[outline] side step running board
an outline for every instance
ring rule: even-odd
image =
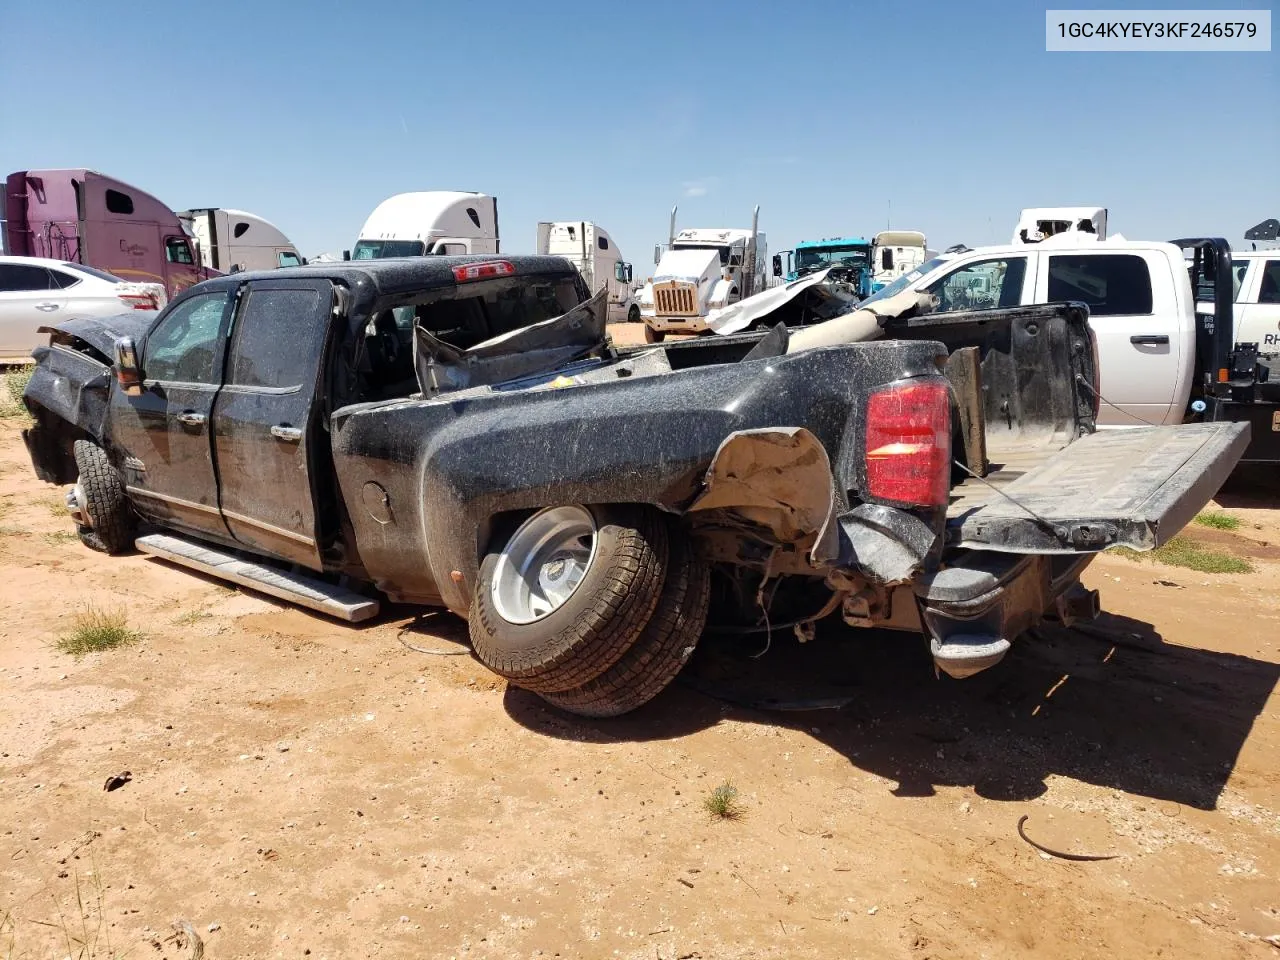
[[[327,615],[350,622],[361,622],[377,615],[381,606],[378,601],[314,578],[242,559],[214,547],[168,534],[151,534],[136,539],[135,546],[142,552],[275,597],[298,604]]]

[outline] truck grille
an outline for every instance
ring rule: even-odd
[[[696,289],[692,284],[668,283],[655,285],[654,291],[655,314],[661,316],[697,316],[699,312],[696,295]]]

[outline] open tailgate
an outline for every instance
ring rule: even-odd
[[[1084,553],[1119,545],[1142,551],[1158,548],[1183,528],[1219,489],[1241,458],[1249,439],[1248,423],[1216,422],[1100,431],[1073,442],[1041,465],[990,494],[983,504],[948,519],[948,542],[955,546],[1016,553]]]

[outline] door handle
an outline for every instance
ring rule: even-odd
[[[272,436],[282,441],[294,443],[300,442],[302,435],[302,429],[285,425],[274,425],[269,429]]]
[[[182,424],[186,426],[202,426],[206,421],[205,415],[188,410],[177,415],[176,419]]]
[[[1166,345],[1170,342],[1168,335],[1134,335],[1129,338],[1131,343],[1137,345]]]
[[[50,312],[58,310],[58,304],[51,302],[43,302],[35,305],[35,308],[43,312]]]

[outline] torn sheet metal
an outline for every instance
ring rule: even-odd
[[[779,544],[785,544],[817,554],[828,554],[838,549],[833,521],[837,502],[828,453],[813,433],[802,427],[778,427],[733,432],[722,442],[704,476],[704,491],[692,504],[688,511],[724,510],[749,523],[769,529]]]
[[[115,341],[126,336],[140,341],[157,314],[151,311],[139,311],[133,313],[93,318],[72,318],[53,325],[39,327],[36,332],[74,337],[87,343],[109,360],[114,356]]]
[[[840,541],[837,554],[814,554],[820,562],[857,569],[871,580],[887,585],[910,582],[925,566],[926,559],[939,543],[939,533],[924,520],[909,512],[882,505],[860,504],[838,518]]]
[[[706,321],[708,328],[721,336],[737,333],[766,318],[809,291],[814,291],[821,301],[834,301],[822,311],[824,316],[832,316],[855,309],[858,299],[853,286],[828,279],[832,268],[828,268],[782,286],[766,290],[725,307],[710,311]]]
[[[511,331],[465,349],[460,349],[435,336],[419,323],[414,326],[414,354],[415,370],[420,388],[428,396],[474,387],[493,384],[555,370],[604,348],[607,313],[607,288],[602,288],[596,295],[563,315]]]

